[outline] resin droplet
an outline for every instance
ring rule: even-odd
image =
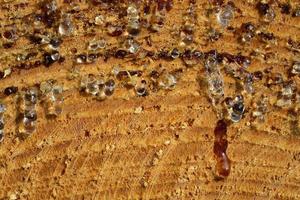
[[[124,31],[122,27],[123,26],[118,25],[114,25],[110,24],[107,26],[107,32],[110,36],[114,36],[114,37],[122,35],[123,31]]]
[[[129,52],[133,54],[135,54],[139,51],[140,47],[140,46],[135,40],[131,39],[127,39],[125,43],[124,42],[124,46],[128,51]]]
[[[295,75],[299,75],[300,73],[300,62],[298,62],[294,63],[294,65],[292,67],[291,73]]]
[[[269,8],[271,9],[268,9],[267,13],[263,16],[263,20],[266,22],[270,23],[270,22],[274,21],[274,20],[276,16],[275,12],[273,8]]]
[[[225,152],[222,152],[220,156],[217,157],[217,162],[216,169],[218,173],[218,176],[225,177],[229,176],[230,172],[231,164],[230,166],[230,161],[228,157]]]
[[[103,15],[99,15],[95,17],[95,24],[98,25],[104,25],[105,23],[105,19]]]
[[[269,100],[267,96],[263,95],[262,95],[258,102],[256,103],[254,107],[255,107],[255,108],[252,113],[252,115],[253,117],[258,119],[261,122],[265,121],[264,120],[264,115],[267,113],[268,109],[268,102]]]
[[[234,13],[233,7],[231,5],[227,5],[219,11],[217,15],[217,19],[219,23],[220,24],[225,27],[229,25],[230,22],[233,17]]]
[[[218,65],[217,57],[216,56],[218,55],[209,55],[206,60],[205,62],[206,76],[208,84],[208,89],[210,98],[212,99],[213,104],[216,104],[224,95],[224,83],[223,78]]]
[[[250,73],[246,71],[245,71],[242,78],[243,78],[243,83],[244,89],[247,93],[252,94],[254,93],[253,82],[253,75]]]
[[[167,73],[169,74],[165,74],[160,77],[159,78],[158,83],[159,87],[163,89],[170,90],[174,89],[177,83],[176,77],[174,75]]]
[[[106,41],[103,39],[99,40],[93,40],[89,42],[88,46],[88,50],[92,51],[96,51],[96,50],[105,48],[106,46]]]
[[[180,43],[181,46],[190,45],[193,43],[194,39],[194,28],[196,24],[197,20],[197,17],[195,9],[195,5],[192,3],[191,2],[186,12],[183,16],[183,22],[180,33],[181,42]]]
[[[84,92],[88,94],[95,95],[99,92],[99,80],[97,80],[97,78],[93,75],[86,75],[88,76],[84,76],[81,80],[80,86],[83,91],[84,89]]]
[[[59,26],[58,31],[60,35],[65,36],[69,36],[73,33],[74,29],[74,26],[71,20],[70,15],[63,15],[62,17],[62,21]]]
[[[17,93],[18,89],[18,87],[11,86],[6,88],[5,88],[4,93],[6,96],[10,96],[9,95]]]
[[[38,92],[37,88],[33,87],[26,89],[20,93],[19,108],[19,114],[18,129],[19,135],[20,133],[22,137],[27,136],[35,132],[36,128],[36,122],[37,118],[36,107],[37,102]]]
[[[293,14],[293,17],[300,17],[300,7],[296,8]]]
[[[150,25],[149,30],[153,32],[158,32],[163,27],[165,19],[165,10],[162,8],[164,7],[158,6],[154,12],[153,12],[151,17],[150,20]],[[157,3],[161,5],[159,2]],[[160,2],[162,2],[161,0]]]
[[[140,32],[140,28],[139,15],[137,8],[135,4],[130,4],[127,9],[127,13],[128,21],[127,29],[128,33],[132,35],[136,35]]]
[[[63,96],[63,88],[62,86],[55,83],[54,81],[50,80],[48,81],[42,82],[40,85],[40,90],[42,95],[42,99],[45,107],[47,117],[56,117],[61,114],[62,110]]]
[[[219,177],[224,178],[228,176],[229,176],[231,167],[231,162],[226,153],[227,148],[228,144],[227,139],[227,125],[226,123],[223,119],[218,121],[216,126],[214,130],[215,139],[214,144],[214,148],[213,148],[217,163],[216,164],[216,175]]]
[[[243,115],[245,109],[243,96],[241,95],[239,95],[234,98],[235,99],[230,98],[226,98],[226,100],[225,102],[229,117],[229,119],[233,122],[239,122],[241,119]]]
[[[115,87],[115,81],[112,79],[110,79],[106,81],[105,84],[104,89],[105,93],[107,96],[111,96],[113,94]]]
[[[256,7],[257,7],[259,13],[262,17],[263,21],[268,22],[268,23],[273,21],[275,19],[276,15],[274,10],[269,4],[265,3],[259,2]]]
[[[135,86],[135,90],[137,95],[140,96],[146,96],[147,94],[147,88],[146,81],[144,80],[142,80],[138,82]]]
[[[83,64],[87,62],[87,56],[83,54],[79,54],[81,55],[77,55],[75,59],[75,62],[78,64]]]
[[[288,107],[292,105],[292,98],[295,92],[295,85],[292,81],[290,82],[285,82],[283,85],[281,92],[278,96],[277,103],[276,101],[276,106],[281,107]]]
[[[242,24],[241,28],[242,34],[240,38],[240,40],[243,44],[244,43],[250,42],[255,35],[256,28],[255,27],[251,22],[246,23]]]
[[[105,80],[103,77],[92,75],[94,74],[90,74],[82,77],[80,84],[81,91],[85,93],[86,94],[94,96],[97,100],[103,100],[112,95],[114,91],[116,85],[114,80],[112,79],[110,79],[106,81]]]
[[[195,66],[195,65],[200,63],[200,60],[203,56],[204,55],[200,52],[196,50],[195,51],[187,50],[182,54],[182,56],[181,57],[184,63],[188,66]]]

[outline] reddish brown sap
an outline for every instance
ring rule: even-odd
[[[226,153],[227,145],[228,147],[227,134],[227,125],[225,121],[223,120],[219,120],[217,123],[217,124],[214,131],[215,136],[214,147],[214,152],[217,162],[216,167],[217,175],[221,177],[226,177],[229,175],[230,171],[230,161]]]

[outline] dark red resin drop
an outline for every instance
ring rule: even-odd
[[[226,152],[228,146],[227,135],[227,125],[225,121],[223,120],[219,120],[217,123],[217,124],[214,131],[215,136],[214,147],[214,152],[217,162],[216,167],[217,175],[224,178],[228,176],[230,172],[230,160],[227,155]]]

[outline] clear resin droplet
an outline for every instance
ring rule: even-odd
[[[230,22],[234,15],[234,11],[232,7],[233,6],[227,5],[225,7],[220,10],[217,14],[217,20],[219,24],[225,27],[229,25]]]
[[[130,4],[127,9],[127,15],[131,18],[138,16],[138,11],[135,5],[134,4]]]
[[[37,117],[36,106],[38,99],[38,89],[35,87],[31,87],[20,93],[19,108],[18,110],[19,112],[18,133],[22,135],[19,136],[26,137],[35,132],[36,128],[36,123]]]
[[[140,82],[139,80],[135,86],[135,91],[138,96],[146,96],[147,94],[147,88],[146,81],[142,80]]]
[[[74,29],[74,26],[71,20],[70,15],[63,15],[62,17],[62,21],[59,25],[58,31],[60,35],[65,36],[69,36],[73,33]]]
[[[286,82],[288,83],[284,83],[282,88],[281,91],[280,95],[278,97],[276,104],[276,106],[281,107],[287,107],[291,106],[293,102],[292,103],[292,98],[294,94],[295,90],[295,86],[293,82]]]
[[[95,24],[101,26],[99,25],[104,25],[105,23],[105,19],[103,15],[99,15],[95,17]]]
[[[61,114],[62,110],[63,98],[63,86],[56,83],[52,80],[47,80],[49,81],[42,82],[40,85],[40,90],[42,94],[42,97],[46,112],[46,115],[49,117],[56,117]]]
[[[4,113],[6,110],[6,106],[4,104],[0,104],[0,114]]]
[[[212,100],[213,104],[217,103],[224,95],[224,84],[223,77],[220,71],[217,60],[216,55],[209,55],[205,62],[206,76],[206,77],[208,85],[208,91],[209,95]]]
[[[89,42],[88,46],[88,50],[92,51],[96,51],[96,50],[105,48],[106,46],[106,41],[103,39],[99,40],[93,40]]]
[[[159,87],[163,89],[170,90],[174,89],[177,83],[176,77],[173,75],[168,73],[161,76],[163,77],[160,77],[158,83]]]
[[[263,17],[263,20],[266,22],[270,23],[270,22],[274,21],[274,20],[276,16],[275,12],[273,8],[269,8],[266,13]]]
[[[242,95],[238,95],[228,103],[227,102],[226,107],[228,112],[229,118],[232,122],[238,122],[242,119],[244,111],[245,111],[244,100],[243,96]]]
[[[107,98],[105,97],[112,95],[114,91],[115,87],[115,83],[113,79],[110,79],[106,81],[105,80],[104,78],[100,76],[97,76],[90,74],[82,77],[80,84],[81,91],[82,91],[86,94],[94,96],[98,100],[103,100]]]
[[[128,41],[127,39],[124,45],[125,47],[130,53],[135,54],[139,51],[140,47],[140,46],[136,41],[132,39],[128,39]]]
[[[300,62],[298,62],[294,63],[294,65],[292,67],[291,73],[295,75],[296,75],[300,74]]]

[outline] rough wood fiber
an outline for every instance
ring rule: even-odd
[[[136,97],[133,91],[118,87],[113,96],[104,101],[99,101],[80,95],[77,88],[78,82],[67,79],[73,61],[67,56],[64,63],[56,63],[48,69],[43,66],[27,70],[14,69],[12,75],[0,81],[1,90],[11,85],[25,87],[52,78],[64,83],[66,89],[63,114],[56,119],[45,119],[43,107],[38,104],[38,116],[37,131],[27,139],[21,140],[17,137],[15,120],[16,114],[16,99],[13,95],[2,100],[7,104],[5,131],[5,140],[0,145],[0,199],[162,199],[300,199],[300,142],[299,133],[293,133],[287,111],[271,107],[266,116],[265,122],[254,127],[249,125],[250,114],[246,112],[245,117],[238,123],[234,124],[228,128],[228,136],[229,146],[227,150],[232,166],[230,175],[224,180],[216,181],[214,175],[215,160],[213,152],[214,137],[213,132],[217,119],[214,109],[208,99],[207,90],[198,80],[205,77],[204,66],[200,64],[187,69],[180,60],[169,61],[159,60],[152,62],[151,67],[160,64],[169,69],[184,68],[184,72],[174,90],[152,93],[146,97]],[[277,43],[265,50],[260,43],[255,41],[247,46],[240,46],[233,32],[224,29],[222,39],[210,44],[205,38],[207,24],[211,22],[205,17],[205,9],[209,7],[206,0],[198,0],[197,7],[198,21],[195,36],[196,45],[204,51],[216,49],[220,52],[228,52],[234,54],[241,52],[247,56],[255,49],[270,52],[270,60],[253,59],[249,69],[252,72],[272,67],[274,72],[285,73],[293,58],[300,55],[289,51],[286,46],[288,39],[300,40],[300,27],[299,18],[292,18],[280,14],[279,10],[275,21],[266,28],[277,37]],[[181,17],[187,8],[187,1],[174,1],[174,7],[166,16],[165,28],[159,33],[152,34],[153,49],[178,44],[177,38],[170,38],[169,32],[174,26],[181,26]],[[38,1],[28,0],[25,8],[15,6],[22,1],[15,1],[1,4],[0,20],[2,25],[12,23],[11,12],[23,16],[34,11]],[[114,65],[119,63],[129,68],[137,69],[136,65],[112,58],[105,63],[102,58],[92,64],[80,66],[82,74],[103,72],[108,74]],[[242,10],[242,14],[236,14],[230,26],[239,27],[244,21],[258,23],[260,18],[253,5],[244,1],[235,1],[236,6]],[[83,51],[86,43],[93,37],[83,36],[83,31],[64,40],[61,51],[68,55],[71,46]],[[31,48],[27,41],[21,39],[12,49],[0,49],[1,56],[11,55],[24,47]],[[234,94],[234,80],[225,76],[225,94],[229,96]],[[266,89],[260,81],[254,85],[258,95],[264,93],[275,97],[275,91]],[[86,6],[84,13],[88,16],[96,14],[97,10]],[[5,68],[11,61],[3,62],[0,67]],[[299,77],[292,77],[299,87]],[[141,32],[140,39],[145,34]]]

